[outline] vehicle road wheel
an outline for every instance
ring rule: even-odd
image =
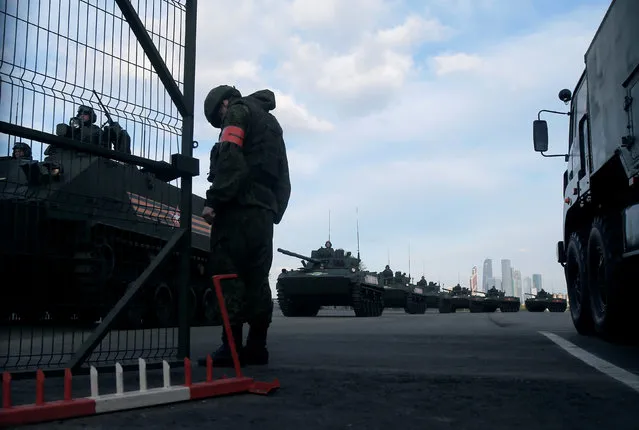
[[[615,228],[614,221],[598,217],[593,222],[588,242],[588,265],[587,276],[592,318],[596,332],[606,339],[622,341],[629,332],[629,317],[633,312],[629,305],[634,303],[628,297],[624,297],[623,288],[631,281],[624,277],[621,254],[622,237],[619,230]]]
[[[582,242],[577,233],[573,232],[570,237],[567,249],[567,261],[564,269],[567,285],[567,289],[571,315],[572,320],[577,332],[583,335],[589,335],[593,333],[594,329],[590,307],[587,284],[587,274],[585,266],[585,253],[583,247]]]

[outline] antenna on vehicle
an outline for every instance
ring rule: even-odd
[[[356,206],[356,224],[357,242],[357,257],[359,261],[360,259],[360,247],[359,230],[358,213],[358,209]]]
[[[390,252],[388,246],[387,249],[387,263],[390,267]]]
[[[409,284],[411,280],[411,268],[410,247],[410,243],[409,241],[408,248],[408,272]]]
[[[331,241],[331,212],[329,208],[328,215],[328,241]]]

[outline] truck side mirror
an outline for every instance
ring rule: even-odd
[[[548,149],[548,131],[547,122],[544,120],[534,120],[533,125],[533,134],[534,150],[537,152],[546,152]]]

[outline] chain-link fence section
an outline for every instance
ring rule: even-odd
[[[207,311],[208,284],[205,275],[210,228],[199,215],[205,201],[192,193],[192,177],[199,174],[199,162],[192,157],[195,52],[196,0],[138,0],[134,6],[129,0],[39,0],[1,2],[2,42],[0,124],[0,242],[0,369],[5,370],[49,369],[118,363],[125,365],[142,357],[150,361],[185,357],[189,352],[189,325],[209,325],[212,317]]]

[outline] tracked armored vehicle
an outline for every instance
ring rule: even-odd
[[[478,292],[478,295],[473,295],[470,299],[470,311],[474,313],[483,312],[491,313],[499,309],[503,312],[518,312],[520,309],[520,301],[517,297],[511,296],[505,296],[504,292],[496,289],[493,285],[486,293]]]
[[[546,157],[563,156],[567,166],[563,174],[563,234],[557,245],[557,261],[564,267],[571,317],[577,332],[583,335],[598,334],[606,339],[625,342],[637,337],[637,316],[636,309],[639,292],[637,281],[639,274],[639,161],[639,27],[636,23],[639,15],[639,2],[635,0],[613,0],[610,5],[584,56],[585,68],[573,91],[562,89],[558,95],[560,100],[571,107],[568,113],[542,109],[533,123],[534,150]],[[568,141],[564,143],[565,153],[545,154],[549,149],[547,122],[540,117],[542,111],[567,115]]]
[[[471,295],[469,299],[469,309],[471,313],[479,313],[486,312],[485,307],[486,298],[483,293],[478,291]]]
[[[400,272],[396,272],[394,278],[385,278],[382,274],[378,275],[379,282],[384,286],[384,304],[385,308],[403,308],[406,313],[411,314],[424,314],[427,308],[426,297],[422,288],[418,286],[409,284],[411,279]]]
[[[504,295],[500,303],[500,308],[499,306],[501,312],[519,312],[521,308],[521,298],[514,296],[506,296]]]
[[[33,324],[45,318],[49,324],[92,323],[106,315],[135,279],[148,267],[151,260],[171,238],[179,224],[180,190],[168,182],[172,179],[148,173],[134,166],[78,151],[49,145],[43,162],[6,158],[0,161],[0,265],[0,278],[3,282],[0,314],[18,324]],[[179,258],[176,250],[148,282],[117,324],[118,328],[176,326]],[[205,277],[205,267],[209,246],[210,226],[196,214],[192,219],[192,240],[190,310],[191,325],[213,325],[207,305],[216,305],[215,295]],[[201,213],[205,200],[194,194],[192,198],[193,213]],[[57,135],[65,138],[65,123],[57,127]]]
[[[530,297],[525,300],[525,307],[530,312],[543,312],[547,309],[551,312],[565,312],[567,308],[567,302],[565,299],[553,297],[553,295],[542,289],[535,295],[527,293],[525,294]]]
[[[440,313],[447,313],[456,312],[457,309],[469,309],[471,294],[471,290],[458,284],[451,289],[442,289],[443,291],[440,295],[438,309]]]
[[[439,302],[440,292],[440,288],[439,284],[432,282],[428,282],[427,283],[423,276],[420,281],[418,281],[416,285],[423,290],[425,297],[427,308],[431,308],[435,309],[438,308]]]
[[[360,270],[360,259],[352,256],[350,252],[345,253],[343,249],[329,250],[322,249],[313,251],[309,257],[279,248],[278,252],[302,260],[302,267],[294,270],[283,269],[278,277],[276,286],[278,302],[283,315],[287,317],[311,317],[316,316],[322,306],[349,306],[354,310],[356,317],[378,317],[382,315],[384,307],[384,290],[377,277],[373,272]]]

